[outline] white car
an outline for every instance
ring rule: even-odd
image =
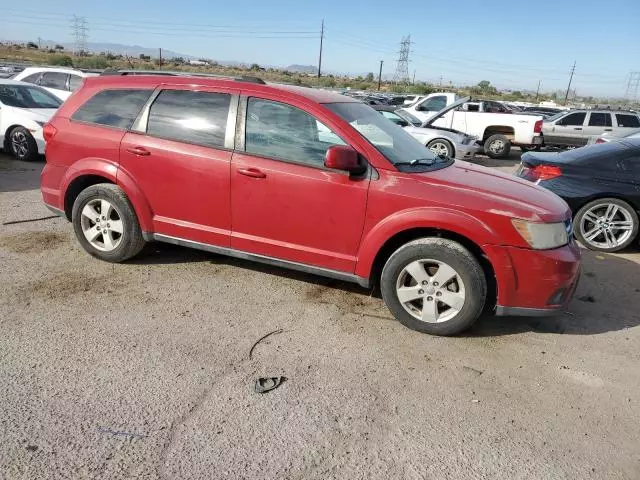
[[[13,80],[0,79],[0,144],[6,152],[11,152],[17,159],[27,161],[34,160],[38,154],[44,154],[45,143],[42,130],[44,125],[53,115],[62,103],[60,99],[40,87]]]
[[[84,78],[98,75],[95,73],[90,73],[70,68],[42,67],[27,67],[22,71],[14,75],[11,79],[41,86],[64,101],[78,88],[82,85]]]

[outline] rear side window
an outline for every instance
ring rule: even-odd
[[[616,114],[616,118],[618,126],[621,127],[636,128],[640,128],[640,120],[637,116],[628,114]]]
[[[62,90],[66,90],[67,89],[66,85],[68,74],[64,73],[56,72],[44,72],[40,81],[40,86]]]
[[[608,113],[594,113],[596,112],[590,114],[589,122],[588,126],[608,127],[612,127],[611,115]]]
[[[147,130],[147,134],[168,139],[212,147],[223,147],[231,98],[230,94],[184,90],[163,90],[158,96],[150,108]]]
[[[152,90],[129,89],[113,89],[100,92],[91,98],[73,114],[72,120],[125,129],[129,129],[145,103],[151,95]]]
[[[586,116],[586,112],[577,112],[568,115],[557,122],[559,125],[568,126],[582,126],[584,122]]]
[[[74,91],[78,89],[82,84],[83,80],[83,77],[77,75],[71,74],[70,73],[69,80],[69,89],[70,91]]]

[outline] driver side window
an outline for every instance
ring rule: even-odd
[[[252,154],[319,167],[324,166],[326,151],[333,145],[347,145],[341,138],[326,126],[309,114],[295,107],[283,103],[255,98],[249,98],[248,102],[245,135],[245,149],[248,154]]]
[[[577,113],[570,114],[563,118],[558,121],[557,124],[563,126],[582,126],[586,117],[586,112],[575,112]]]
[[[446,107],[447,103],[447,100],[445,96],[436,96],[429,99],[420,104],[421,110],[426,111],[439,111]]]

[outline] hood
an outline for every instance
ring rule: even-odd
[[[15,113],[19,113],[24,117],[34,121],[44,122],[48,122],[58,109],[48,109],[34,108],[32,109],[15,107],[11,107]]]
[[[462,144],[467,135],[461,132],[452,129],[429,126],[423,126],[419,127],[411,126],[403,127],[410,135],[415,136],[417,135],[425,138],[440,137],[445,137],[453,140]]]
[[[423,123],[421,127],[426,127],[430,125],[445,114],[450,111],[469,101],[470,101],[470,97],[464,97],[452,103],[436,113]]]
[[[463,161],[456,161],[452,166],[436,171],[411,175],[417,179],[429,183],[436,182],[442,186],[449,187],[449,195],[451,199],[448,203],[458,204],[467,208],[472,207],[490,214],[496,214],[511,218],[520,218],[531,221],[546,222],[559,222],[571,217],[569,206],[559,197],[550,191],[530,182],[509,174]]]

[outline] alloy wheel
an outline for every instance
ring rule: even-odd
[[[431,144],[429,148],[431,152],[438,156],[448,156],[449,154],[449,149],[447,145],[445,143],[441,142],[435,142]]]
[[[496,154],[500,154],[505,148],[505,142],[499,139],[496,139],[491,142],[489,146],[489,150],[493,153]]]
[[[107,252],[115,250],[120,244],[122,240],[124,227],[121,214],[112,203],[104,199],[95,199],[88,202],[83,208],[81,212],[81,227],[86,240],[95,248],[100,251]]]
[[[25,133],[19,130],[15,131],[11,134],[11,146],[15,156],[21,159],[27,156],[29,147],[28,139]]]
[[[585,212],[580,221],[579,229],[583,239],[591,245],[600,248],[610,249],[615,248],[625,243],[632,234],[633,228],[633,219],[629,211],[623,207],[619,205],[611,203],[602,203],[594,206]]]
[[[408,313],[418,320],[429,323],[440,323],[453,319],[462,309],[465,303],[465,286],[458,272],[449,265],[441,261],[428,259],[414,261],[405,266],[398,277],[396,284],[396,293],[401,304]]]

